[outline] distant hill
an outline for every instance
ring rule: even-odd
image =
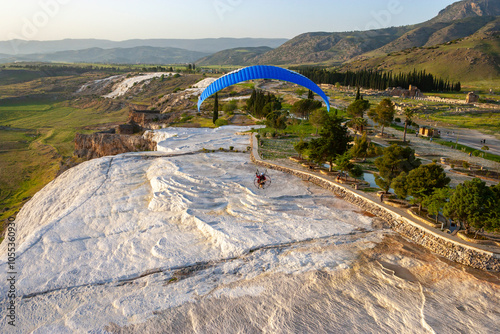
[[[249,65],[255,63],[255,58],[273,49],[269,47],[263,46],[264,47],[244,48],[238,48],[221,51],[212,55],[203,58],[196,61],[196,64],[200,66],[221,65]]]
[[[455,80],[469,81],[490,80],[500,77],[500,18],[497,18],[472,35],[467,37],[442,44],[431,46],[414,48],[393,52],[387,55],[353,61],[342,68],[346,70],[374,69],[397,72],[405,72],[413,70],[425,70],[440,77]]]
[[[483,17],[471,17],[450,22],[427,22],[416,26],[404,34],[400,37],[378,49],[366,53],[358,57],[354,57],[354,59],[363,59],[382,55],[415,47],[429,47],[473,35],[485,27],[490,23],[495,21],[497,17],[489,16]]]
[[[16,55],[51,53],[62,51],[81,50],[95,48],[107,49],[143,47],[176,48],[211,54],[224,50],[241,47],[256,47],[265,46],[275,48],[286,42],[287,39],[247,38],[210,38],[206,39],[139,39],[127,40],[118,42],[114,41],[97,39],[67,39],[55,41],[24,41],[18,40],[4,41],[0,41],[0,53]]]
[[[112,49],[92,48],[74,51],[63,51],[45,54],[37,54],[13,56],[9,56],[5,58],[0,57],[0,62],[27,61],[54,62],[70,62],[93,63],[146,64],[162,64],[185,63],[193,62],[209,54],[204,53],[174,48],[142,47],[135,47],[133,48],[116,48]]]
[[[393,41],[402,35],[410,29],[409,27],[400,27],[366,31],[331,33],[320,32],[303,34],[296,37],[277,48],[259,57],[256,62],[260,64],[272,64],[276,65],[289,64],[319,63],[326,62],[334,64],[340,64],[362,54],[379,48]]]
[[[465,0],[453,4],[444,9],[433,19],[420,24],[367,31],[343,32],[327,33],[323,32],[302,34],[285,43],[279,47],[257,58],[255,63],[264,64],[313,64],[340,65],[358,57],[367,58],[380,56],[392,52],[399,51],[414,47],[430,46],[443,43],[472,35],[494,20],[500,13],[500,0]]]

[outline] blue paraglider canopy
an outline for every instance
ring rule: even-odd
[[[321,88],[308,78],[298,73],[280,67],[260,65],[261,66],[253,66],[240,69],[229,73],[219,78],[205,89],[201,95],[198,102],[198,111],[204,101],[204,100],[222,89],[241,82],[258,79],[275,79],[294,83],[309,89],[320,96],[326,104],[328,111],[330,111],[330,106],[328,98]]]

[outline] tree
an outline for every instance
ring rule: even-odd
[[[310,117],[310,122],[316,129],[316,134],[317,136],[319,130],[328,119],[328,112],[324,108],[320,108],[313,111]]]
[[[407,178],[408,174],[405,172],[401,172],[398,176],[393,179],[391,183],[391,187],[394,189],[394,193],[400,198],[405,200],[408,195],[408,192],[406,184],[407,184]]]
[[[300,158],[302,158],[302,157],[308,149],[309,147],[309,143],[302,140],[300,141],[294,145],[294,148],[297,152],[298,153]]]
[[[353,164],[355,165],[349,170],[350,175],[355,178],[359,178],[363,176],[364,172],[361,166],[357,164]]]
[[[283,111],[271,111],[266,117],[266,126],[270,128],[278,129],[282,130],[286,128],[287,126],[286,122],[287,120],[287,112]]]
[[[382,127],[381,133],[383,137],[384,127],[390,125],[394,118],[395,110],[394,105],[390,99],[385,98],[377,105],[375,109],[370,110],[368,116]]]
[[[307,119],[309,118],[309,114],[315,110],[321,108],[323,104],[319,101],[315,100],[304,99],[304,100],[297,101],[292,107],[291,112],[294,114],[304,118]]]
[[[346,126],[342,124],[343,120],[335,115],[330,115],[320,131],[320,138],[314,139],[309,143],[309,157],[314,161],[319,163],[328,162],[330,166],[329,170],[333,171],[333,161],[340,155],[344,154],[349,148],[349,144],[351,140],[350,136],[348,134],[348,130]]]
[[[215,96],[214,106],[213,119],[213,123],[215,124],[218,119],[219,104],[218,99],[218,93],[216,93]]]
[[[354,145],[350,150],[351,155],[356,158],[361,158],[366,159],[366,157],[368,153],[369,144],[366,132],[360,137],[356,137],[355,139],[355,143]]]
[[[438,188],[430,195],[425,197],[422,202],[422,205],[425,206],[430,214],[435,215],[436,219],[436,225],[438,222],[439,214],[442,210],[446,204],[451,194],[450,188],[446,187],[442,188]]]
[[[418,204],[419,204],[419,212],[422,210],[422,202],[424,198],[433,194],[434,190],[446,187],[451,181],[449,177],[447,177],[442,166],[435,163],[432,164],[420,166],[418,168],[411,170],[406,178],[406,187],[408,195],[413,196],[412,202]]]
[[[406,108],[404,111],[405,118],[405,122],[403,138],[403,142],[406,143],[406,139],[407,129],[408,125],[411,124],[413,116],[414,116],[414,111],[409,108]]]
[[[403,171],[408,173],[411,170],[420,166],[420,160],[415,158],[415,151],[409,147],[401,147],[395,144],[384,149],[383,156],[376,159],[375,164],[379,171],[380,175],[376,175],[375,180],[377,185],[386,192],[389,190],[392,180],[398,176]]]
[[[247,101],[247,110],[251,112],[255,117],[262,118],[266,117],[269,113],[275,110],[279,110],[282,108],[281,103],[277,97],[273,94],[266,94],[261,91],[257,91],[254,89],[251,96]]]
[[[489,200],[491,202],[487,205],[490,209],[485,213],[484,229],[488,231],[493,231],[500,232],[500,183],[490,187],[490,189],[495,196]]]
[[[254,88],[252,91],[251,97],[247,100],[247,110],[251,112],[252,111],[253,111],[254,104],[256,100],[257,92]]]
[[[308,99],[313,100],[314,100],[314,94],[310,89],[308,92]]]
[[[361,134],[364,130],[364,129],[368,124],[367,120],[363,118],[356,118],[348,122],[348,126],[355,129],[357,132],[361,132]]]
[[[347,172],[349,172],[354,166],[354,164],[350,161],[351,157],[349,153],[347,152],[341,155],[340,155],[335,159],[335,163],[338,168],[339,168],[341,172],[345,173],[345,178],[347,182]]]
[[[471,227],[478,229],[485,228],[490,228],[491,219],[498,213],[498,199],[494,191],[490,188],[486,186],[485,182],[477,178],[475,178],[457,186],[450,198],[449,202],[444,207],[443,212],[445,216],[461,223],[463,228],[468,232]]]
[[[360,99],[353,102],[349,105],[347,109],[347,113],[350,117],[355,118],[363,118],[364,116],[364,112],[369,109],[370,105],[369,101],[361,99]]]
[[[360,92],[360,88],[358,85],[357,90],[355,101],[356,99],[356,101],[361,100],[362,100],[362,98]]]

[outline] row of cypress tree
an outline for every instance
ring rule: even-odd
[[[330,71],[321,68],[313,67],[307,67],[294,69],[299,73],[307,77],[318,84],[331,84],[333,85],[338,83],[344,86],[353,86],[362,87],[366,89],[371,89],[384,90],[390,87],[401,87],[407,89],[411,85],[417,86],[420,90],[428,92],[435,91],[446,92],[457,91],[461,91],[461,86],[460,82],[453,82],[436,77],[424,70],[420,71],[413,70],[412,72],[395,74],[391,72],[384,72],[372,70],[348,71],[344,72]]]

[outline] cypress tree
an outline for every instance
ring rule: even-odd
[[[213,119],[213,123],[215,124],[218,118],[219,105],[218,100],[218,95],[216,92],[215,97],[214,106]]]

